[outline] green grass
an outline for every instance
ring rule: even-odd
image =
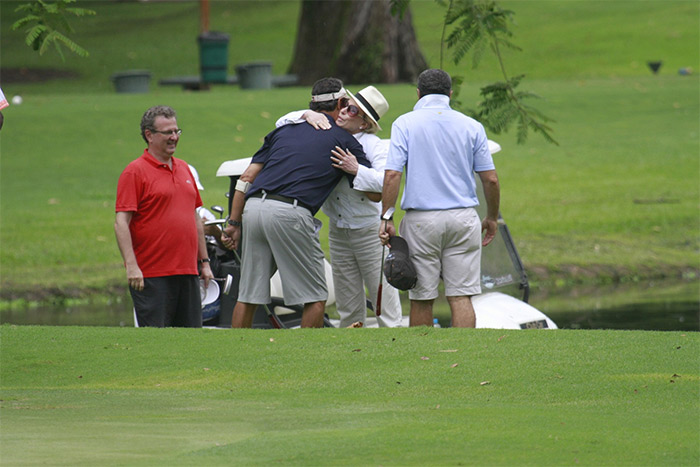
[[[7,326],[0,327],[2,409],[1,451],[6,465],[268,465],[272,463],[292,465],[696,465],[700,459],[698,440],[700,334],[673,332],[558,331],[554,332],[440,329],[285,331],[229,331]]]
[[[516,145],[514,135],[489,135],[504,147],[495,158],[502,186],[502,210],[530,276],[540,280],[592,277],[602,280],[694,274],[700,269],[700,177],[698,128],[700,95],[698,75],[678,76],[679,66],[698,67],[700,5],[695,2],[565,2],[502,2],[516,12],[516,41],[524,52],[507,56],[510,72],[529,74],[522,86],[545,97],[536,106],[553,118],[557,147],[532,134],[526,145]],[[140,3],[100,2],[85,4],[99,11],[97,16],[74,21],[77,40],[91,50],[91,58],[37,56],[22,44],[22,35],[11,31],[15,2],[0,2],[0,67],[52,67],[79,72],[81,79],[2,85],[6,95],[23,94],[25,104],[7,108],[0,143],[0,290],[3,298],[40,297],[42,293],[79,297],[90,291],[123,290],[123,271],[112,228],[116,181],[121,170],[145,148],[137,127],[144,109],[163,102],[177,108],[179,124],[185,130],[177,155],[197,166],[206,190],[202,193],[205,205],[224,204],[229,181],[214,176],[221,161],[251,156],[278,116],[308,103],[308,90],[303,87],[244,92],[236,87],[216,86],[209,92],[194,93],[153,85],[150,93],[142,95],[113,94],[109,74],[123,69],[148,68],[155,78],[197,73],[197,2]],[[230,65],[261,58],[273,60],[275,74],[287,72],[298,13],[298,2],[232,2],[212,1],[212,29],[231,33]],[[417,34],[430,63],[437,65],[440,12],[433,2],[412,2]],[[381,137],[390,137],[390,122],[413,107],[416,95],[412,85],[379,86],[391,104]],[[467,104],[477,101],[479,86],[500,78],[487,61],[477,70],[449,65],[448,70],[468,76],[461,99]],[[646,59],[665,59],[659,76],[646,70]]]
[[[18,17],[13,9],[24,1],[3,0],[0,5],[2,32],[2,67],[56,68],[74,71],[81,75],[81,79],[56,81],[47,87],[42,84],[27,85],[35,93],[79,93],[88,89],[94,92],[109,92],[114,89],[109,77],[116,72],[135,69],[147,69],[153,73],[153,81],[168,77],[199,74],[199,1],[154,3],[97,1],[79,3],[97,12],[95,16],[70,19],[75,32],[72,37],[90,52],[89,60],[68,53],[64,63],[58,54],[48,52],[41,57],[24,45],[24,35],[11,30],[11,25]],[[216,1],[210,1],[210,30],[224,32],[230,34],[229,51],[229,73],[234,74],[234,65],[257,60],[272,61],[275,74],[284,74],[293,52],[297,13],[300,5],[295,1]],[[23,92],[23,86],[18,86],[18,90]]]
[[[611,1],[511,1],[498,1],[503,7],[514,11],[513,41],[523,52],[505,51],[508,70],[511,74],[525,73],[529,78],[572,79],[647,75],[647,60],[664,60],[660,74],[675,74],[680,67],[699,68],[697,20],[700,8],[693,0]],[[52,67],[79,72],[83,79],[59,81],[50,85],[17,85],[17,93],[29,89],[36,93],[99,91],[107,92],[112,89],[109,78],[113,73],[130,69],[147,69],[153,72],[154,80],[177,75],[196,75],[198,71],[199,2],[137,2],[79,1],[82,5],[97,11],[97,16],[71,19],[75,40],[88,49],[91,55],[88,61],[67,53],[65,62],[56,54],[48,53],[41,57],[24,45],[24,35],[10,28],[19,15],[13,10],[25,0],[3,0],[0,4],[2,67]],[[286,74],[292,57],[299,10],[299,1],[243,1],[218,0],[210,2],[210,30],[229,33],[229,72],[234,73],[235,64],[258,60],[271,60],[275,74]],[[433,0],[412,0],[411,5],[415,28],[423,53],[431,66],[439,66],[441,25],[444,12]],[[501,78],[495,61],[487,53],[478,69],[473,71],[468,57],[458,67],[446,59],[445,68],[452,73],[464,75],[469,82],[492,81]]]
[[[516,146],[511,135],[494,137],[505,149],[495,157],[502,185],[502,211],[528,269],[566,272],[570,265],[631,277],[675,272],[698,267],[698,90],[696,82],[679,77],[644,77],[634,79],[600,80],[590,83],[532,82],[548,91],[547,111],[558,119],[557,131],[561,146],[555,147],[533,138],[527,146]],[[137,128],[143,108],[166,101],[179,110],[179,124],[185,131],[177,154],[197,167],[206,190],[202,194],[206,205],[225,203],[228,179],[214,177],[221,161],[252,155],[276,117],[291,108],[303,107],[306,91],[298,88],[246,93],[235,88],[218,88],[208,93],[186,93],[163,88],[146,95],[28,95],[23,105],[9,108],[3,130],[0,199],[3,288],[14,290],[48,283],[65,288],[75,285],[98,288],[121,281],[123,273],[112,227],[116,180],[126,164],[144,149]],[[383,86],[383,90],[393,104],[390,121],[414,103],[409,86]]]

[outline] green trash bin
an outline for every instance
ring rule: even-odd
[[[268,89],[272,87],[272,62],[252,62],[236,66],[236,72],[239,84],[242,89]]]
[[[226,83],[227,79],[229,34],[218,32],[206,32],[198,35],[198,40],[200,52],[200,67],[201,81],[204,83]]]

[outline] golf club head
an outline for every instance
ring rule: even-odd
[[[231,274],[227,274],[225,278],[222,280],[224,281],[223,288],[223,294],[224,294],[228,295],[231,289],[233,278]]]

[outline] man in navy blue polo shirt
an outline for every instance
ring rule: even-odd
[[[241,273],[238,301],[234,309],[232,327],[251,327],[256,307],[270,302],[270,277],[279,269],[285,305],[304,305],[301,327],[322,327],[325,304],[328,294],[325,278],[324,257],[313,220],[315,214],[338,183],[350,183],[349,175],[332,166],[331,151],[337,147],[348,150],[356,156],[360,164],[370,167],[360,143],[349,133],[335,124],[338,114],[347,101],[342,82],[334,78],[323,78],[313,85],[310,109],[327,114],[331,130],[320,132],[310,125],[288,125],[278,128],[267,135],[263,145],[253,157],[250,165],[240,177],[235,189],[226,235],[232,238],[235,249],[243,232]]]

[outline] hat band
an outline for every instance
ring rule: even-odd
[[[369,111],[376,121],[380,120],[380,118],[378,114],[369,102],[359,93],[358,93],[354,95],[355,99],[362,103]]]
[[[323,102],[332,101],[346,96],[346,92],[345,88],[341,88],[338,92],[334,93],[329,93],[316,95],[312,95],[311,102]]]

